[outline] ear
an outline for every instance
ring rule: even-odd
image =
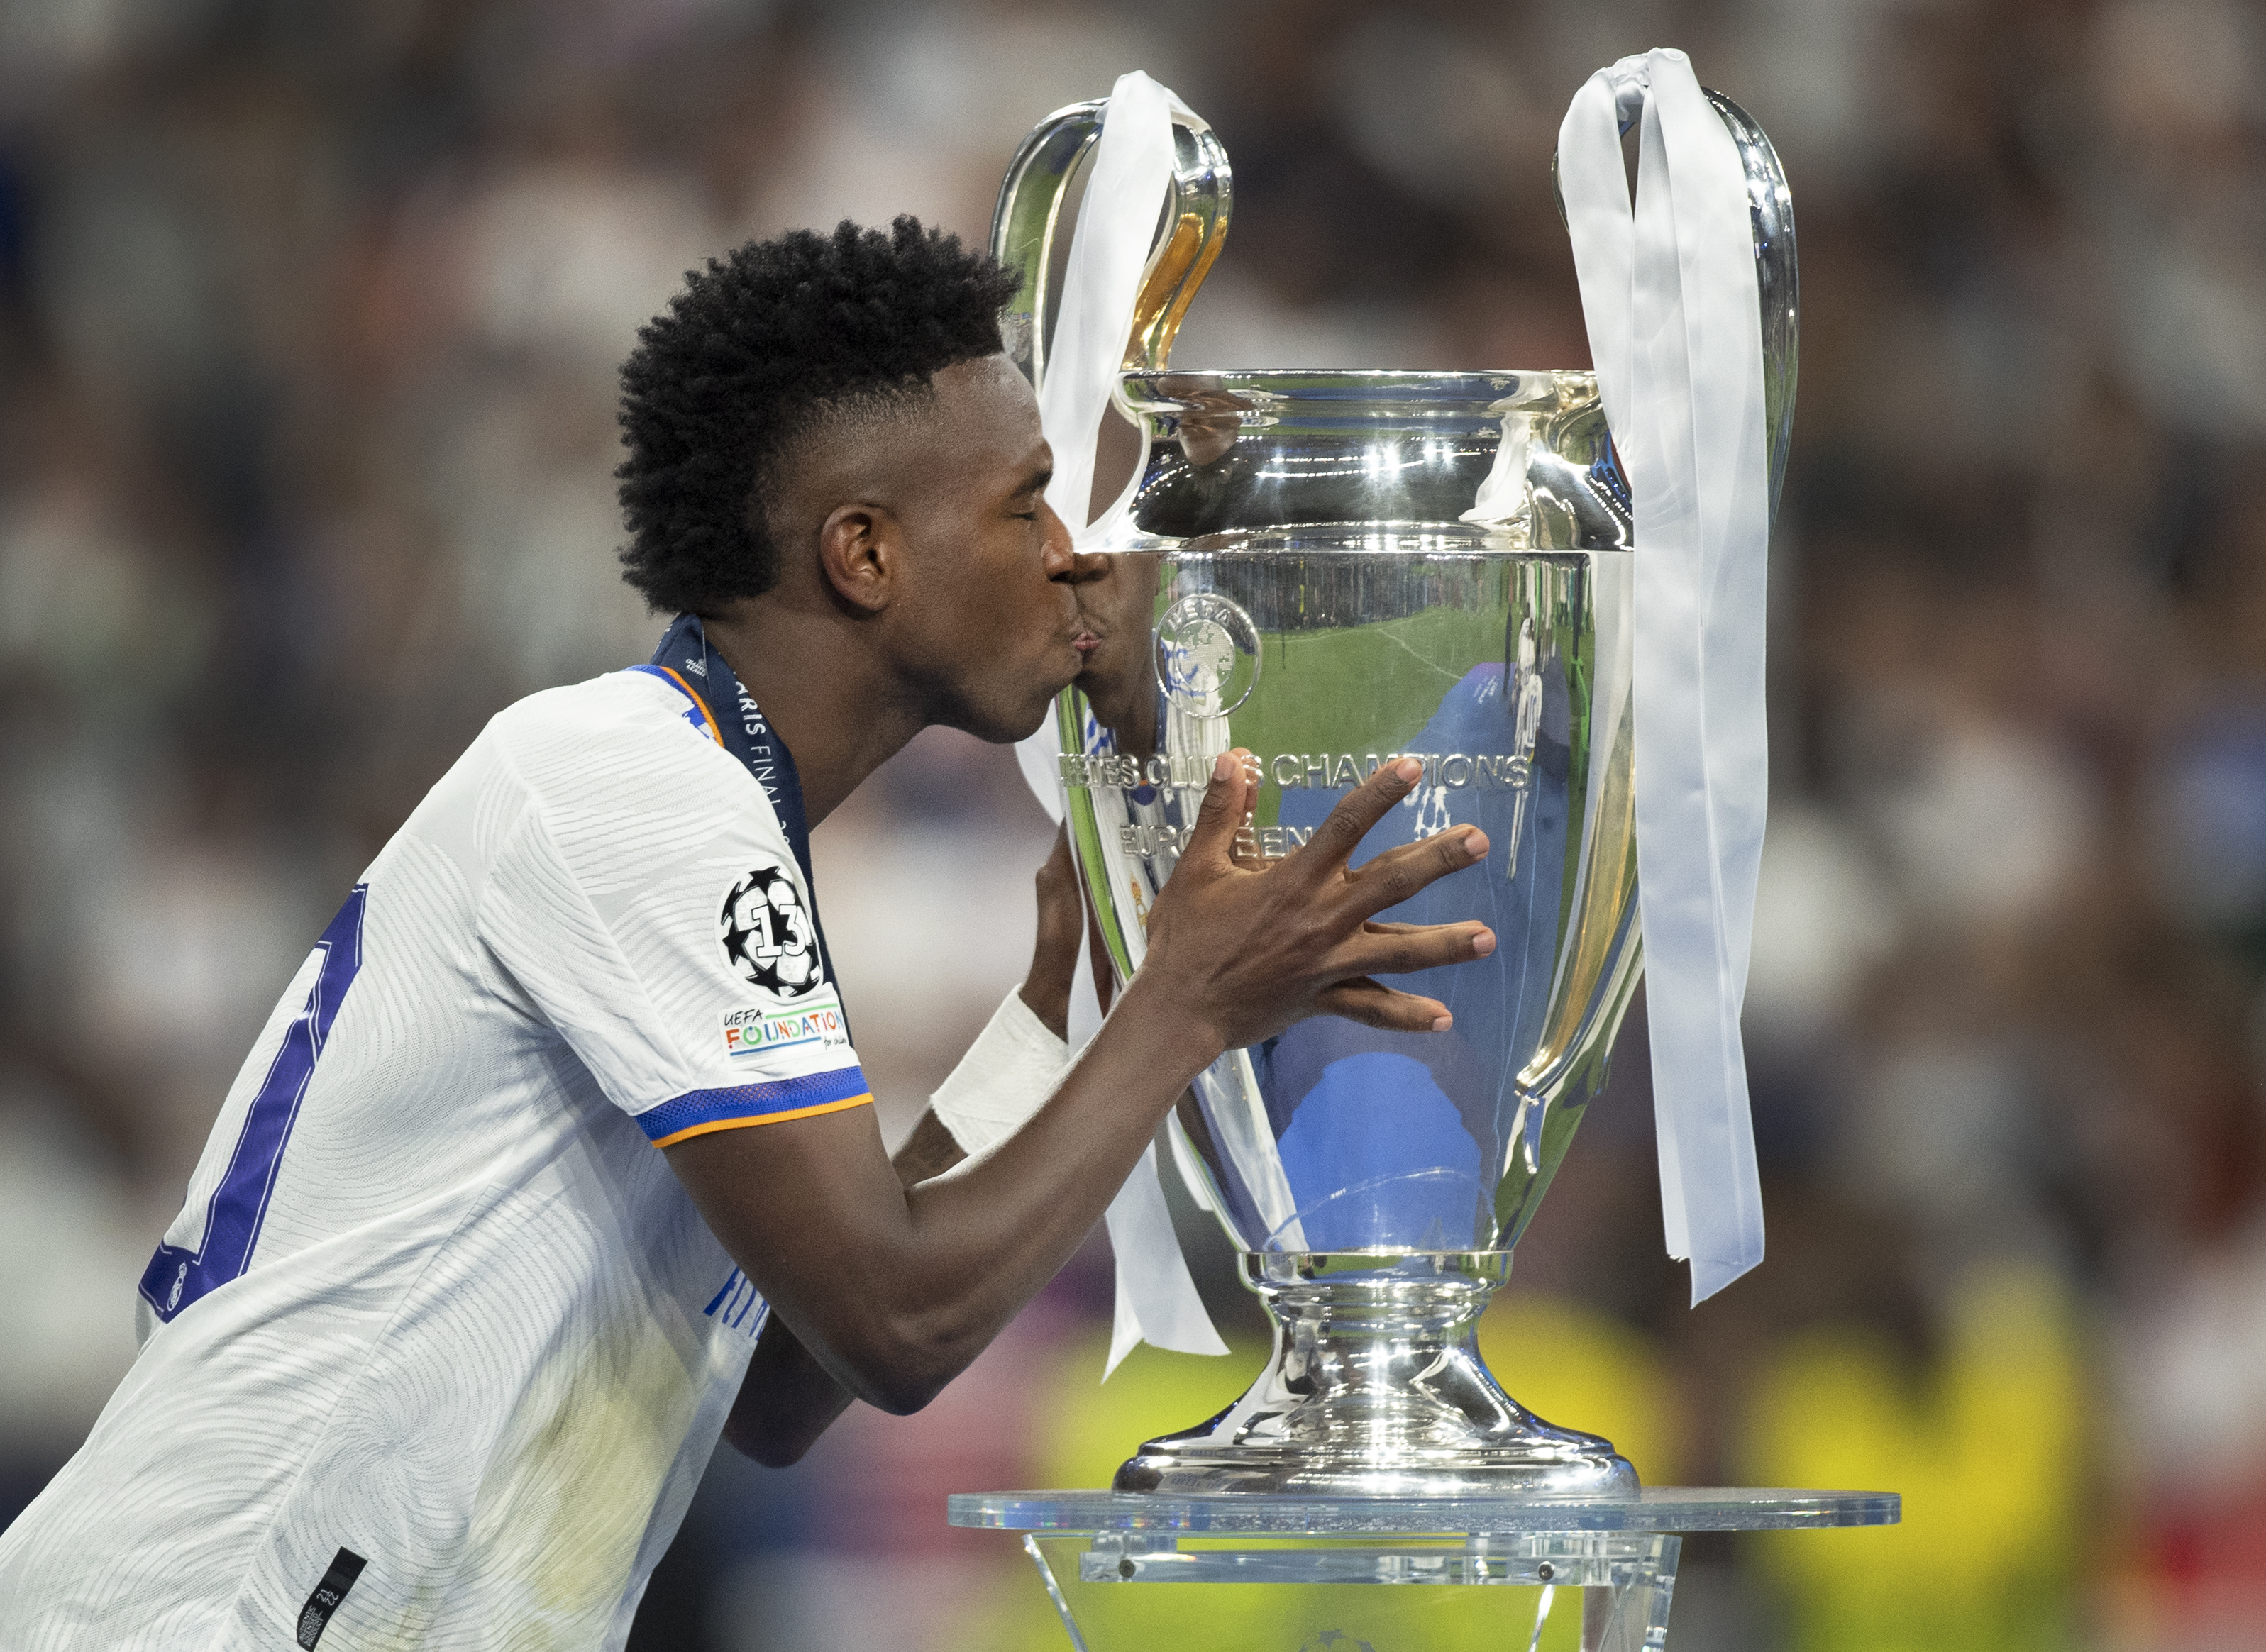
[[[904,563],[904,537],[901,524],[886,507],[869,503],[837,505],[828,515],[818,532],[819,561],[833,593],[856,610],[878,614],[895,599]]]

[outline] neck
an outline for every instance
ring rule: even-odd
[[[709,640],[761,708],[792,754],[808,822],[813,828],[827,817],[862,781],[917,733],[926,721],[853,628],[831,613],[806,610],[772,593],[739,603],[731,613],[703,621]]]

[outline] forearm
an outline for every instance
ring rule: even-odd
[[[713,1226],[785,1322],[797,1327],[811,1357],[852,1393],[892,1412],[917,1409],[964,1366],[1060,1268],[1092,1229],[1187,1082],[1218,1051],[1214,1038],[1137,985],[1047,1103],[1023,1129],[976,1161],[908,1188],[871,1186],[874,1160],[831,1151],[811,1131],[812,1151],[774,1165],[768,1181],[779,1197],[764,1202],[761,1234],[737,1223],[747,1209],[735,1201],[702,1201]],[[797,1254],[823,1245],[826,1255]]]
[[[1193,1055],[1185,1038],[1176,1052],[1160,1037],[1146,1036],[1137,1012],[1113,1023],[1066,1071],[1054,1095],[1026,1124],[970,1166],[910,1190],[905,1241],[916,1254],[907,1291],[913,1301],[950,1305],[940,1318],[982,1344],[1051,1279],[1091,1232],[1153,1138],[1157,1127],[1209,1057]]]
[[[923,1382],[939,1388],[969,1361],[1056,1274],[1089,1235],[1188,1082],[1219,1051],[1194,1028],[1170,1024],[1170,1011],[1143,994],[1128,993],[1127,1002],[1067,1073],[1052,1098],[1025,1126],[973,1164],[909,1190],[890,1259],[871,1283],[877,1299],[888,1302],[890,1334],[926,1371]]]

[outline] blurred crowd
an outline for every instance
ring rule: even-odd
[[[910,211],[979,242],[1013,144],[1039,117],[1145,67],[1212,121],[1235,165],[1235,227],[1174,353],[1188,366],[1566,367],[1589,356],[1548,161],[1567,100],[1599,64],[1672,43],[1772,133],[1794,184],[1804,299],[1799,416],[1773,564],[1773,807],[1746,1022],[1773,1248],[1762,1271],[1695,1312],[1661,1248],[1641,1012],[1488,1328],[1498,1370],[1544,1414],[1620,1439],[1650,1482],[1875,1486],[1908,1495],[1904,1529],[1688,1545],[1672,1645],[1837,1652],[2001,1648],[2194,1652],[2255,1646],[2266,1601],[2266,15],[2243,0],[0,0],[0,1523],[69,1454],[132,1356],[132,1292],[245,1048],[344,888],[491,713],[521,694],[644,658],[659,625],[616,578],[614,370],[689,267],[750,236]],[[1216,1410],[1258,1358],[1223,1239],[1188,1217],[1191,1256],[1238,1356],[1211,1362],[1144,1351],[1100,1387],[1110,1261],[1099,1240],[932,1410],[904,1421],[856,1408],[802,1466],[773,1473],[722,1453],[647,1604],[637,1645],[725,1648],[1049,1645],[1052,1614],[1009,1539],[943,1528],[945,1492],[1100,1480],[1140,1438]],[[1005,753],[932,732],[818,833],[829,930],[888,1126],[902,1130],[1022,968],[1045,822]]]

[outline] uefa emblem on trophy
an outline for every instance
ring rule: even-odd
[[[1607,1440],[1539,1420],[1506,1394],[1479,1358],[1474,1327],[1595,1095],[1641,971],[1634,696],[1636,533],[1629,476],[1592,371],[1173,370],[1170,341],[1226,232],[1232,189],[1225,151],[1201,119],[1175,108],[1173,199],[1142,286],[1115,403],[1143,432],[1145,457],[1127,497],[1081,545],[1112,559],[1081,596],[1100,644],[1056,711],[1071,833],[1094,918],[1121,982],[1142,963],[1145,916],[1173,870],[1217,755],[1240,749],[1257,789],[1239,852],[1266,859],[1296,853],[1350,788],[1399,756],[1422,759],[1423,778],[1353,858],[1473,823],[1488,837],[1485,863],[1425,888],[1385,917],[1418,925],[1481,918],[1498,937],[1492,955],[1400,983],[1449,1005],[1453,1030],[1426,1037],[1320,1017],[1214,1063],[1167,1127],[1275,1325],[1275,1351],[1257,1382],[1214,1419],[1145,1444],[1117,1473],[1119,1491],[1629,1498],[1638,1477]],[[1046,370],[1052,251],[1064,194],[1104,114],[1099,101],[1060,111],[1027,138],[1003,185],[992,247],[1025,280],[1007,337],[1034,382]],[[1707,93],[1744,168],[1755,250],[1770,500],[1783,470],[1795,367],[1795,247],[1788,189],[1768,140],[1736,105]]]

